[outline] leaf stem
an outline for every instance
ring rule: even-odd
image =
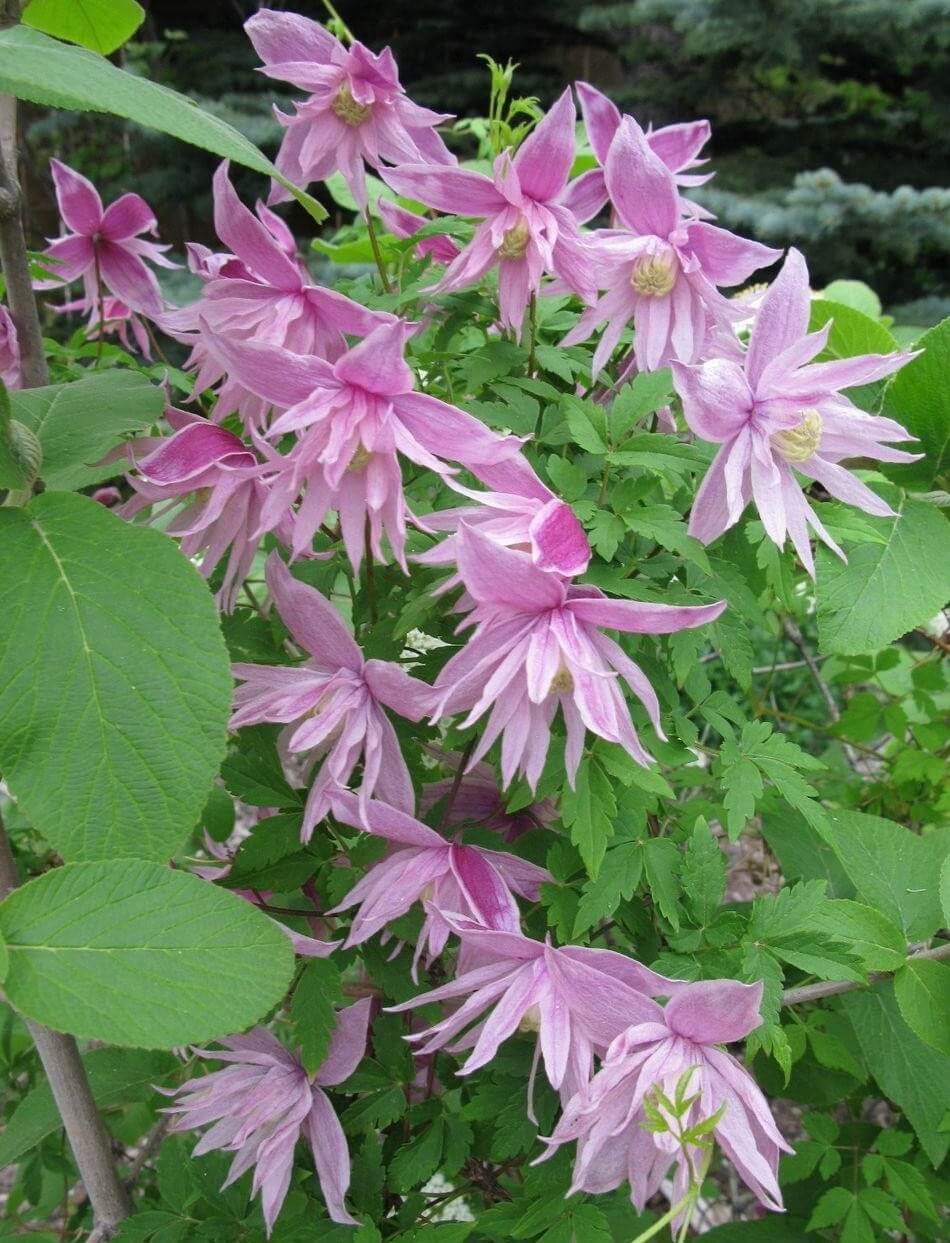
[[[392,286],[386,268],[375,229],[372,213],[367,206],[366,215],[367,229],[371,247],[384,292],[388,294],[392,292]]]

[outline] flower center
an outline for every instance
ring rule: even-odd
[[[361,443],[354,453],[347,468],[348,472],[356,473],[364,469],[373,455]]]
[[[502,241],[497,253],[501,259],[519,259],[524,256],[530,237],[530,231],[526,220],[522,217],[516,225],[504,232]]]
[[[358,103],[354,98],[348,86],[344,84],[340,88],[331,105],[332,112],[349,126],[356,127],[367,121],[372,113],[371,106]]]
[[[630,280],[634,291],[645,297],[660,297],[668,295],[673,288],[676,280],[676,259],[671,249],[663,252],[644,255],[636,260]]]
[[[572,676],[569,670],[561,663],[551,682],[550,686],[549,693],[569,693],[573,691],[574,685]]]
[[[538,1033],[540,1030],[541,1019],[539,1005],[533,1004],[524,1013],[518,1025],[518,1031],[524,1033]]]
[[[822,421],[820,413],[814,408],[803,410],[801,422],[794,428],[773,434],[770,439],[773,449],[789,463],[802,463],[811,458],[819,446],[822,434]]]

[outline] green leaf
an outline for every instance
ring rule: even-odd
[[[114,476],[125,468],[122,464],[96,465],[131,432],[142,432],[161,419],[166,399],[161,389],[136,372],[127,370],[112,370],[71,382],[37,389],[21,390],[10,395],[14,417],[32,430],[40,441],[43,453],[41,476],[48,489],[59,491],[75,490]]]
[[[819,554],[817,597],[819,642],[822,652],[845,654],[874,652],[936,615],[950,596],[950,525],[935,506],[904,497],[889,527],[886,544],[863,544],[850,550],[847,564],[823,548]]]
[[[892,1193],[903,1203],[910,1207],[912,1211],[919,1212],[935,1220],[937,1216],[935,1204],[921,1171],[908,1162],[886,1157],[884,1161],[884,1170]]]
[[[824,765],[781,734],[775,734],[768,722],[754,721],[745,723],[739,740],[725,738],[719,757],[719,766],[727,815],[727,826],[731,839],[737,837],[752,814],[764,790],[763,777],[767,777],[786,801],[804,815],[811,825],[824,819],[824,813],[817,803],[815,790],[800,776],[799,769],[822,769]]]
[[[0,770],[19,804],[41,834],[68,860],[130,856],[167,860],[195,825],[224,751],[232,685],[228,659],[213,602],[204,582],[166,535],[127,523],[86,497],[47,492],[22,509],[0,511]]]
[[[607,447],[603,437],[605,418],[603,408],[592,402],[585,402],[575,397],[567,397],[564,403],[568,426],[576,444],[582,449],[591,453],[601,455],[606,453]]]
[[[292,789],[286,779],[277,754],[275,730],[265,726],[251,726],[240,730],[221,767],[221,775],[227,789],[233,795],[243,801],[257,807],[295,808],[301,805],[300,793]]]
[[[612,443],[616,443],[639,421],[668,405],[673,395],[673,385],[670,369],[666,369],[650,372],[639,372],[630,383],[623,386],[613,401],[609,416],[609,435]]]
[[[193,875],[140,859],[68,865],[48,872],[13,892],[0,905],[0,928],[10,950],[10,969],[4,988],[10,1003],[31,1019],[82,1038],[147,1048],[171,1048],[243,1031],[280,1000],[290,980],[294,960],[290,942],[278,926],[245,901]]]
[[[950,965],[918,957],[907,962],[897,973],[894,979],[894,991],[902,1015],[905,1021],[921,1040],[950,1057]]]
[[[588,756],[583,759],[578,769],[574,789],[565,789],[561,803],[561,814],[564,825],[569,829],[571,841],[577,846],[590,877],[596,880],[606,849],[606,845],[614,830],[613,821],[617,811],[616,800],[610,779],[601,766]]]
[[[391,1187],[398,1192],[406,1192],[427,1182],[439,1167],[442,1154],[445,1134],[444,1121],[439,1117],[425,1131],[399,1150],[390,1162],[388,1180]]]
[[[699,470],[709,462],[708,454],[695,446],[683,443],[670,435],[654,433],[638,433],[624,442],[620,449],[609,454],[607,459],[615,465],[643,467],[669,476],[675,479]]]
[[[854,1195],[848,1190],[841,1187],[835,1187],[824,1193],[819,1200],[806,1227],[809,1232],[831,1226],[843,1220],[846,1214],[854,1203]]]
[[[816,913],[816,929],[851,944],[860,956],[866,969],[876,971],[895,971],[903,965],[906,959],[906,942],[900,927],[888,916],[870,906],[850,900],[833,900],[824,902]]]
[[[0,91],[44,106],[78,112],[105,112],[123,117],[149,129],[155,129],[250,168],[280,182],[317,221],[327,218],[326,211],[317,201],[284,178],[256,146],[226,122],[202,110],[193,100],[157,83],[121,70],[97,53],[67,44],[20,25],[0,31]]]
[[[145,19],[145,11],[136,0],[31,0],[20,18],[24,24],[59,39],[63,39],[107,56],[128,41]]]
[[[887,465],[882,468],[890,477],[909,487],[929,489],[946,479],[950,466],[950,394],[946,380],[950,367],[950,319],[946,319],[921,336],[916,346],[924,352],[905,366],[892,378],[885,389],[882,413],[894,419],[919,440],[919,450],[926,455],[915,463]]]
[[[870,353],[890,353],[898,348],[897,342],[884,325],[855,307],[838,301],[815,299],[811,304],[809,331],[815,331],[831,319],[833,323],[825,353],[835,358],[845,358]]]
[[[336,1006],[342,1004],[343,998],[340,971],[330,959],[312,959],[305,964],[294,990],[291,1006],[291,1014],[304,1068],[312,1075],[325,1059],[336,1023]]]
[[[698,924],[703,927],[708,926],[714,919],[725,891],[727,863],[726,858],[704,819],[699,818],[687,843],[681,870],[681,879],[686,902]]]
[[[862,281],[850,279],[839,279],[831,282],[821,293],[821,300],[852,308],[873,319],[880,318],[882,311],[881,303],[877,293]]]
[[[642,845],[638,842],[624,842],[607,850],[603,864],[596,879],[586,881],[578,906],[573,927],[573,935],[577,936],[586,931],[602,920],[612,916],[622,900],[628,901],[632,899],[641,878],[644,858]]]
[[[902,1018],[895,996],[893,985],[889,981],[870,990],[851,993],[841,997],[840,1003],[851,1023],[866,1064],[882,1090],[904,1114],[934,1166],[940,1165],[950,1147],[950,1133],[940,1131],[943,1118],[950,1105],[950,1058],[921,1041]]]
[[[830,829],[826,836],[849,877],[865,901],[901,927],[907,940],[922,940],[929,937],[942,925],[943,919],[938,892],[939,869],[947,851],[947,833],[935,830],[924,838],[889,820],[857,812],[838,811],[830,819]]]
[[[116,1106],[147,1100],[154,1095],[154,1085],[168,1078],[178,1067],[178,1061],[169,1054],[129,1049],[95,1049],[83,1055],[82,1059],[93,1096],[100,1110],[107,1110]],[[6,1123],[0,1139],[0,1166],[5,1167],[17,1161],[45,1138],[62,1127],[62,1122],[48,1082],[41,1082],[23,1097]]]
[[[675,844],[668,838],[649,838],[643,844],[645,874],[654,902],[675,931],[679,931],[681,911],[678,900],[680,892],[679,874],[681,865],[681,855]]]
[[[949,852],[941,867],[939,886],[940,902],[945,925],[950,927],[950,854]]]

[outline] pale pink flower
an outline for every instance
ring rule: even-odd
[[[152,361],[151,344],[144,320],[117,297],[106,295],[101,302],[97,299],[90,304],[84,297],[61,304],[52,304],[52,310],[57,314],[76,313],[87,317],[84,333],[87,340],[96,340],[100,335],[100,323],[102,323],[101,333],[106,336],[115,335],[124,349],[131,353],[137,351],[147,360]]]
[[[414,374],[403,356],[405,342],[416,326],[400,321],[382,325],[332,364],[316,356],[303,356],[259,342],[213,336],[214,351],[224,359],[231,375],[253,392],[286,411],[270,428],[272,438],[295,431],[298,441],[287,457],[288,468],[276,483],[264,515],[265,526],[274,521],[303,495],[294,523],[293,555],[305,551],[329,509],[338,511],[344,547],[355,571],[362,563],[367,525],[372,556],[382,562],[384,534],[396,561],[405,569],[406,519],[413,519],[404,496],[399,455],[442,476],[453,473],[445,458],[461,464],[478,476],[481,467],[503,461],[519,452],[522,441],[514,436],[502,437],[471,416],[449,404],[415,390]]]
[[[810,298],[807,267],[801,254],[792,248],[780,274],[761,302],[746,354],[740,361],[716,358],[697,366],[673,365],[674,378],[688,426],[699,438],[722,445],[694,499],[688,532],[708,544],[738,521],[750,500],[754,501],[769,538],[782,547],[787,533],[807,571],[814,576],[814,562],[808,534],[809,527],[840,556],[844,556],[807,501],[795,473],[820,484],[832,496],[878,517],[894,514],[886,502],[839,463],[846,458],[866,458],[892,462],[909,462],[919,456],[885,446],[882,441],[907,441],[914,438],[893,420],[864,413],[839,390],[866,384],[893,373],[916,355],[912,352],[858,356],[817,364],[810,362],[825,346],[832,323],[809,335]]]
[[[362,210],[367,206],[365,164],[380,172],[384,163],[427,163],[450,164],[456,162],[434,128],[452,117],[436,113],[411,102],[400,83],[396,63],[389,47],[377,55],[356,40],[348,49],[321,25],[298,14],[261,10],[245,23],[245,30],[263,63],[261,71],[269,77],[288,82],[309,94],[306,100],[295,104],[295,116],[274,111],[286,131],[276,162],[278,169],[298,186],[324,180],[339,169]],[[269,201],[279,201],[289,196],[276,182]]]
[[[394,731],[383,709],[387,707],[407,719],[419,721],[431,707],[432,689],[392,662],[366,659],[335,609],[320,592],[294,578],[277,553],[272,553],[266,564],[267,583],[276,608],[296,644],[310,655],[303,666],[269,666],[239,663],[232,668],[242,683],[235,692],[231,729],[267,721],[284,724],[280,745],[284,752],[309,756],[321,764],[309,791],[301,833],[302,840],[308,841],[317,822],[328,813],[331,791],[347,783],[358,763],[362,761],[361,800],[363,804],[373,795],[407,812],[414,807],[413,786]]]
[[[492,178],[471,170],[407,164],[384,170],[384,178],[398,193],[420,201],[440,211],[482,218],[473,238],[448,267],[432,292],[454,291],[477,283],[489,270],[497,266],[499,311],[502,324],[519,335],[531,296],[539,294],[543,274],[555,275],[586,301],[591,301],[595,291],[589,255],[572,213],[560,202],[573,164],[575,148],[575,107],[568,88],[513,156],[505,151],[495,159]]]
[[[22,382],[18,337],[16,327],[6,307],[0,305],[0,379],[7,388],[19,388]]]
[[[607,324],[593,356],[593,373],[598,373],[610,357],[628,323],[633,322],[635,359],[641,371],[653,371],[676,359],[689,364],[702,356],[712,330],[726,328],[743,314],[740,308],[720,293],[718,287],[742,284],[755,269],[776,261],[782,252],[734,235],[707,222],[682,216],[682,203],[672,171],[650,147],[645,134],[633,118],[624,117],[617,131],[606,160],[605,177],[612,204],[624,230],[604,230],[591,236],[599,289],[607,290],[596,304],[585,312],[561,343],[568,346],[586,340],[600,324]]]
[[[371,799],[364,807],[351,793],[339,791],[330,794],[334,818],[388,840],[392,845],[385,858],[371,868],[329,915],[359,905],[344,947],[361,944],[411,909],[416,902],[424,899],[426,916],[417,941],[412,970],[415,979],[419,961],[432,961],[442,953],[451,930],[441,911],[460,911],[480,926],[516,933],[521,927],[515,893],[534,903],[538,900],[540,884],[552,879],[546,870],[511,854],[446,840],[438,832],[397,809]]]
[[[439,1001],[466,999],[454,1013],[424,1031],[407,1037],[412,1043],[423,1042],[417,1052],[425,1056],[441,1048],[453,1053],[472,1050],[459,1073],[469,1074],[491,1062],[503,1042],[518,1031],[537,1032],[535,1059],[528,1086],[529,1113],[535,1069],[540,1053],[548,1080],[565,1103],[591,1079],[594,1054],[601,1054],[633,1022],[648,1022],[659,1008],[649,997],[674,994],[683,984],[658,975],[632,959],[613,951],[572,946],[558,948],[523,936],[520,932],[487,930],[465,917],[443,910],[442,917],[462,940],[463,946],[478,955],[479,967],[460,973],[454,981],[391,1008],[397,1012]]]
[[[632,1201],[640,1212],[658,1191],[671,1166],[676,1165],[671,1202],[678,1203],[688,1188],[691,1176],[682,1149],[671,1133],[645,1130],[644,1099],[657,1087],[671,1100],[683,1073],[694,1068],[687,1095],[696,1097],[684,1120],[687,1128],[723,1112],[712,1133],[744,1182],[767,1208],[782,1211],[782,1199],[776,1176],[780,1152],[792,1151],[778,1131],[763,1094],[748,1071],[719,1046],[742,1039],[760,1025],[761,984],[747,985],[731,980],[712,980],[682,986],[663,1007],[647,1001],[644,1014],[612,1041],[601,1069],[568,1104],[549,1142],[549,1156],[563,1144],[578,1141],[571,1192],[606,1193],[629,1180]],[[702,1152],[696,1145],[688,1146],[694,1171],[702,1165]]]
[[[309,1145],[328,1213],[332,1221],[347,1225],[359,1225],[346,1209],[344,1198],[350,1182],[350,1160],[344,1133],[324,1089],[344,1083],[354,1072],[364,1056],[372,999],[366,998],[336,1012],[336,1024],[325,1060],[313,1075],[308,1074],[297,1057],[285,1047],[264,1027],[223,1040],[224,1051],[195,1050],[201,1057],[231,1064],[222,1069],[191,1079],[176,1090],[176,1102],[165,1111],[176,1116],[171,1129],[177,1132],[210,1126],[192,1151],[196,1157],[219,1148],[235,1154],[223,1187],[227,1187],[253,1166],[252,1194],[261,1196],[266,1231],[269,1237],[290,1185],[296,1145],[301,1138]]]
[[[61,217],[70,233],[54,241],[40,257],[52,261],[49,266],[56,279],[35,282],[36,289],[51,289],[83,277],[85,302],[91,305],[99,299],[99,282],[131,310],[153,317],[160,316],[164,304],[156,278],[146,262],[169,268],[178,267],[162,253],[169,248],[145,240],[140,235],[146,232],[156,234],[157,222],[151,209],[139,194],[125,193],[104,210],[99,193],[89,180],[56,159],[50,162]]]
[[[461,726],[467,728],[490,710],[489,720],[472,755],[473,764],[501,737],[501,767],[505,786],[522,772],[534,790],[542,772],[550,740],[550,725],[560,706],[568,732],[565,757],[568,779],[573,785],[587,730],[623,747],[641,765],[653,762],[637,737],[620,685],[621,677],[640,700],[658,734],[663,738],[657,696],[642,670],[601,628],[644,634],[668,633],[713,622],[722,612],[726,603],[684,606],[609,599],[595,587],[569,585],[558,576],[538,569],[527,554],[503,548],[475,530],[463,527],[459,541],[458,573],[475,607],[464,625],[476,625],[465,646],[444,666],[433,689],[441,694],[435,714],[443,717],[463,710],[470,713]]]
[[[604,208],[609,198],[603,169],[613,140],[622,120],[622,114],[609,98],[587,82],[577,80],[575,87],[580,101],[589,142],[601,167],[589,170],[569,183],[562,200],[581,224],[588,222]],[[645,136],[648,146],[669,169],[678,187],[694,187],[706,183],[714,174],[700,174],[690,171],[705,164],[707,160],[696,158],[710,136],[711,128],[707,119],[693,122],[670,125],[657,130],[647,129]],[[684,198],[681,203],[684,214],[692,214],[700,218],[708,215],[703,208]]]

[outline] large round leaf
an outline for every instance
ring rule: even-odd
[[[23,510],[0,510],[0,770],[27,817],[67,860],[130,856],[167,860],[182,843],[195,824],[223,755],[231,686],[228,658],[213,603],[205,583],[168,537],[156,531],[129,525],[88,498],[65,493],[40,495]]]
[[[242,1031],[268,1012],[284,996],[294,967],[292,945],[280,928],[246,901],[195,876],[141,859],[68,865],[49,872],[13,892],[0,905],[0,930],[7,944],[10,965],[3,989],[10,1002],[27,1017],[82,1038],[147,1048],[170,1048]]]

